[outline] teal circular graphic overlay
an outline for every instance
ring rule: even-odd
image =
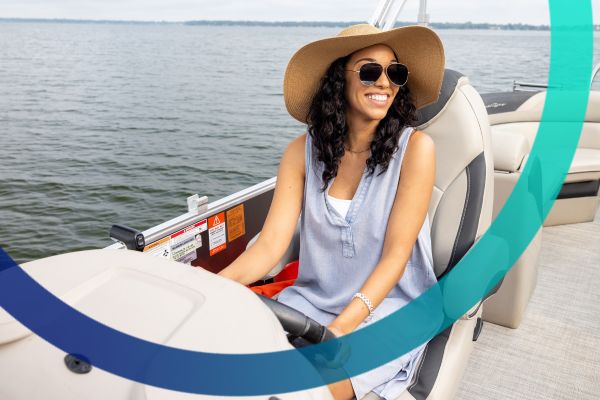
[[[547,96],[538,133],[525,168],[505,206],[489,229],[457,265],[434,286],[414,301],[384,319],[341,338],[305,348],[278,352],[254,354],[223,354],[188,351],[145,341],[113,329],[90,318],[67,305],[28,276],[5,252],[0,249],[0,306],[36,334],[67,353],[80,355],[93,366],[134,381],[158,387],[185,392],[214,395],[261,395],[297,391],[319,386],[366,372],[409,352],[446,329],[476,304],[496,285],[518,258],[540,228],[556,197],[567,173],[582,129],[590,87],[593,47],[592,12],[590,1],[550,0],[551,32],[551,58]],[[349,348],[351,355],[343,365],[333,365],[328,361],[341,345]]]

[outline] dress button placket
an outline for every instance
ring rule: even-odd
[[[356,217],[359,209],[365,197],[366,191],[370,184],[373,175],[364,176],[359,185],[357,196],[352,202],[347,214],[349,218],[344,219],[345,225],[342,229],[343,256],[347,258],[352,258],[355,254],[355,247],[352,228],[352,224]],[[364,174],[366,174],[365,170]]]
[[[347,258],[352,258],[355,254],[353,237],[351,225],[347,225],[347,226],[342,228],[342,240],[343,256]]]

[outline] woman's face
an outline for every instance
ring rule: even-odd
[[[387,46],[382,44],[378,44],[360,50],[352,54],[346,65],[346,79],[345,94],[348,106],[347,112],[348,117],[353,116],[366,120],[381,120],[386,116],[387,112],[399,90],[398,86],[392,84],[387,77],[386,73],[383,72],[373,86],[366,86],[361,83],[358,72],[350,71],[354,70],[358,71],[362,65],[371,62],[375,62],[380,64],[385,68],[392,62],[397,61],[394,52]]]

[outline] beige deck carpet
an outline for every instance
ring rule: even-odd
[[[567,400],[600,399],[600,211],[593,222],[544,228],[537,286],[527,309],[522,325],[516,331],[486,322],[473,352],[456,398],[462,400],[501,399],[563,399]]]

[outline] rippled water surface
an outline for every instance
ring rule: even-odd
[[[193,193],[208,195],[211,201],[274,176],[282,150],[291,139],[303,132],[303,127],[286,114],[282,96],[283,70],[294,51],[307,42],[337,33],[338,28],[222,27],[171,25],[112,25],[0,23],[0,244],[15,260],[26,261],[67,251],[105,246],[110,243],[106,233],[113,223],[123,223],[142,230],[186,211],[185,198]],[[511,90],[513,80],[546,82],[550,45],[548,32],[532,32],[439,30],[447,51],[447,66],[465,73],[480,92]],[[600,61],[599,34],[595,35],[595,62]]]

